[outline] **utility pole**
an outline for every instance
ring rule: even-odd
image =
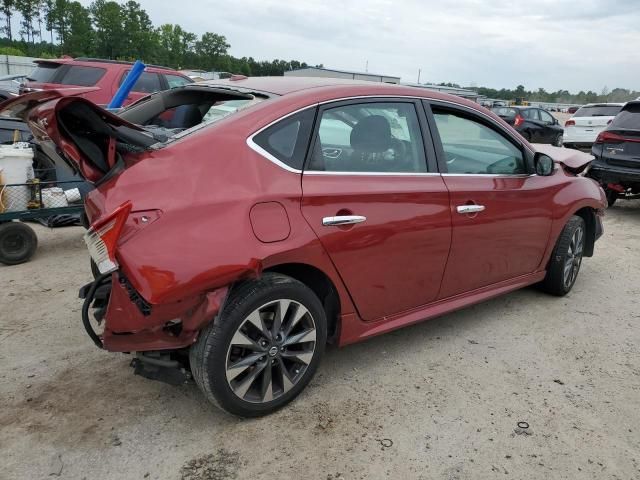
[[[418,85],[420,83],[421,69],[418,69],[418,74],[417,81]]]
[[[365,71],[367,74],[368,72],[368,60],[366,60]]]

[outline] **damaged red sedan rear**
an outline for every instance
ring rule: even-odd
[[[137,352],[133,364],[138,374],[179,384],[192,376],[208,398],[232,414],[253,416],[269,413],[293,400],[312,378],[328,341],[345,345],[466,306],[535,283],[554,295],[564,295],[573,287],[584,256],[591,256],[602,230],[601,217],[606,198],[598,184],[582,175],[591,158],[581,152],[531,145],[498,117],[472,102],[423,89],[365,82],[294,78],[235,78],[177,88],[146,97],[116,116],[80,98],[29,95],[5,105],[5,112],[26,118],[43,150],[62,159],[97,187],[85,199],[88,231],[85,238],[94,264],[95,280],[81,289],[83,325],[97,346],[113,352]]]

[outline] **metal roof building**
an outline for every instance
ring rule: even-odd
[[[379,82],[399,84],[400,82],[400,77],[373,73],[369,72],[358,72],[343,70],[337,70],[319,67],[307,67],[283,72],[285,76],[312,77],[337,78],[359,80]]]

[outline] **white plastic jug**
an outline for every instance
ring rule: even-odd
[[[5,186],[9,184],[23,184],[34,177],[32,164],[33,160],[33,149],[27,144],[16,144],[14,145],[0,145],[0,211],[17,211],[26,210],[29,199],[29,187],[25,186],[9,187]]]
[[[58,187],[52,187],[50,188],[44,188],[41,192],[42,196],[42,200],[44,208],[57,208],[64,207],[68,206],[68,202],[65,193],[62,188]]]

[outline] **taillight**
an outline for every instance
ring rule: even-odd
[[[515,122],[514,120],[513,125],[514,127],[518,127],[524,123],[524,118],[522,115],[518,114],[517,116],[516,114]]]
[[[121,232],[132,208],[131,202],[126,202],[118,207],[109,215],[93,223],[84,236],[84,239],[91,257],[96,264],[100,273],[105,274],[113,271],[117,269],[118,265],[115,258],[116,245]]]
[[[615,133],[608,131],[603,131],[598,135],[596,139],[595,144],[601,144],[605,143],[612,144],[622,143],[625,142],[625,138]]]
[[[575,126],[575,121],[571,119],[570,119],[565,122],[565,127],[574,126]]]

